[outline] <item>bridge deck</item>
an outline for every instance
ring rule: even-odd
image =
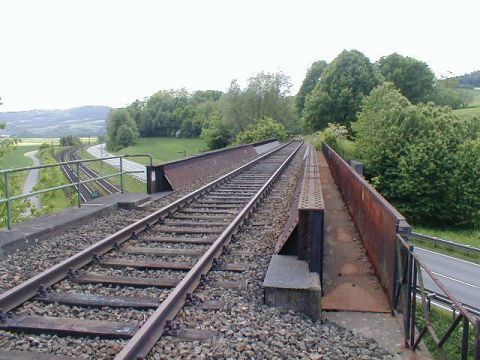
[[[390,308],[386,296],[373,272],[357,231],[336,186],[323,153],[319,151],[317,155],[320,168],[320,172],[325,205],[325,215],[324,276],[322,285],[324,292],[322,303],[322,310],[338,310],[372,312],[381,312],[390,313]]]

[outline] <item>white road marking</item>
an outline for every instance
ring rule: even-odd
[[[479,286],[466,282],[453,278],[443,274],[432,271],[432,273],[439,276],[462,284],[465,285],[472,287],[476,289],[480,289],[480,286]]]
[[[466,263],[473,266],[480,267],[480,265],[475,263],[471,262],[455,257],[447,255],[434,251],[430,250],[417,246],[414,250],[414,252],[416,248],[421,250],[422,251],[433,253],[433,254],[445,257],[458,261]]]

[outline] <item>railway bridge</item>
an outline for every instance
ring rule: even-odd
[[[411,240],[413,233],[405,218],[362,178],[360,164],[349,164],[326,144],[320,151],[298,139],[282,144],[273,140],[235,147],[165,164],[147,166],[147,193],[116,193],[86,202],[82,207],[28,221],[0,231],[0,359],[103,358],[110,359],[217,358],[359,358],[431,358],[422,341],[429,334],[442,359],[444,346],[459,335],[458,358],[480,359],[480,321],[475,309],[457,298],[415,250]],[[432,320],[432,309],[447,304],[452,310],[452,319],[447,328],[438,330]]]

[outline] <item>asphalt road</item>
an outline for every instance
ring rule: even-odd
[[[480,309],[480,265],[469,262],[449,256],[441,254],[428,250],[416,247],[414,251],[420,258],[438,278],[439,281],[461,302],[467,305]],[[425,288],[440,294],[445,295],[431,279],[426,273],[422,270]]]
[[[140,173],[133,173],[128,174],[139,179],[144,182],[146,182],[146,167],[143,165],[133,161],[126,159],[122,159],[122,166],[124,171],[140,171]],[[105,144],[101,144],[97,145],[94,145],[87,148],[87,151],[92,155],[97,158],[115,156],[109,153],[105,148]],[[104,162],[118,169],[120,163],[119,159],[111,159],[107,160],[104,160]]]

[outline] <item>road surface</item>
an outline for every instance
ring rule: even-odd
[[[438,278],[452,294],[461,302],[467,305],[480,309],[480,265],[428,250],[417,247],[415,247],[415,252],[420,258]],[[425,288],[443,295],[445,295],[433,282],[428,275],[422,270]]]
[[[40,169],[33,169],[28,172],[27,176],[23,185],[22,194],[27,194],[33,191],[33,189],[37,184],[39,177]],[[37,151],[31,151],[33,152],[28,152],[23,155],[28,156],[33,162],[33,166],[39,166],[40,162],[36,155]],[[37,208],[41,208],[40,200],[38,196],[39,195],[28,198],[32,203],[33,206]],[[31,214],[31,209],[29,208],[21,215],[27,216]]]
[[[128,159],[123,159],[122,161],[123,171],[141,171],[141,173],[136,173],[128,174],[146,183],[146,167],[143,165]],[[93,156],[97,158],[115,156],[107,151],[105,148],[105,144],[97,144],[99,145],[94,145],[87,148],[87,151]],[[120,163],[119,159],[110,159],[108,160],[104,160],[104,162],[118,169]]]

